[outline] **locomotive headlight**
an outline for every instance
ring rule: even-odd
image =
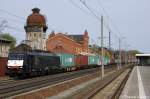
[[[8,60],[7,66],[10,67],[22,67],[23,65],[23,60]]]

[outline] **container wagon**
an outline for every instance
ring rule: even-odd
[[[96,66],[100,65],[100,56],[96,55],[89,55],[88,58],[88,65],[91,67],[98,67]]]
[[[84,69],[88,67],[88,56],[86,55],[75,55],[75,61],[76,69]]]
[[[74,59],[75,61],[75,56],[72,54],[59,53],[55,54],[60,57],[60,69],[70,71],[71,70],[75,70],[76,69]]]

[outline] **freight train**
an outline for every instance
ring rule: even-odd
[[[7,74],[10,76],[21,76],[25,77],[32,76],[43,75],[48,74],[54,72],[70,71],[75,70],[89,68],[93,68],[98,66],[101,65],[101,57],[97,55],[88,54],[84,55],[80,54],[80,55],[67,54],[63,53],[52,53],[46,52],[29,51],[25,52],[15,52],[9,53],[7,67]],[[110,63],[110,59],[106,57],[104,59],[104,65],[106,65]]]

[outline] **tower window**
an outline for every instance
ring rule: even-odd
[[[34,34],[34,37],[36,37],[36,34]]]

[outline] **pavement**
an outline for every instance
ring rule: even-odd
[[[4,80],[10,78],[7,76],[0,76],[0,80]]]
[[[150,66],[135,66],[124,88],[119,99],[150,99]]]

